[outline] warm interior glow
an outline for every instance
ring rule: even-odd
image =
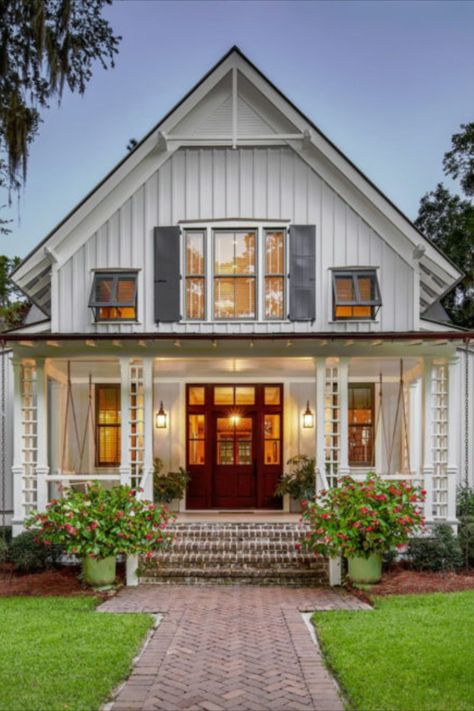
[[[314,425],[314,416],[309,406],[309,402],[308,400],[305,412],[303,414],[303,427],[306,428],[312,428]]]
[[[160,408],[156,414],[156,427],[159,428],[166,428],[167,426],[167,415],[163,407],[163,403],[161,402],[160,404]]]

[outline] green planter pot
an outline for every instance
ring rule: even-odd
[[[89,585],[94,587],[107,585],[111,585],[114,583],[116,575],[116,556],[110,556],[102,559],[87,557],[83,558],[82,566],[84,581]]]
[[[382,574],[382,557],[378,554],[371,554],[368,558],[360,557],[356,557],[348,558],[348,574],[352,582],[357,583],[372,584],[380,581]]]

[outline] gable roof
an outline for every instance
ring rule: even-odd
[[[381,219],[374,227],[378,232],[387,233],[403,247],[407,260],[419,259],[422,292],[420,301],[423,309],[447,293],[464,275],[428,238],[422,234],[402,211],[297,107],[245,56],[237,46],[233,46],[209,71],[81,201],[70,211],[22,261],[13,273],[15,282],[42,311],[51,314],[51,267],[56,262],[66,260],[67,249],[61,259],[59,253],[72,234],[81,233],[84,240],[95,230],[85,222],[95,223],[91,216],[99,205],[103,205],[117,185],[124,187],[129,176],[136,172],[143,179],[145,158],[155,154],[152,173],[182,145],[250,145],[285,144],[290,146],[348,201],[344,193],[344,181],[358,188],[362,199],[366,198],[378,209]],[[188,116],[199,113],[199,105],[213,93],[215,97],[214,135],[204,128],[210,121],[197,122],[193,132],[183,135],[182,131],[189,130]],[[238,79],[253,95],[253,100],[261,103],[260,111],[252,111],[251,101],[243,101],[237,91]],[[243,107],[249,115],[241,133],[233,112],[240,100],[238,115],[242,122]],[[272,121],[264,121],[269,105],[273,110]],[[362,202],[351,206],[364,217]],[[251,137],[244,130],[249,126],[254,131]]]

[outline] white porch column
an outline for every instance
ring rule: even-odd
[[[131,479],[129,428],[130,412],[130,371],[129,358],[120,356],[119,360],[121,380],[121,453],[120,476],[120,483],[130,485]]]
[[[44,512],[48,499],[48,484],[45,477],[49,474],[48,457],[48,422],[47,383],[45,369],[45,363],[44,358],[36,358],[36,376],[37,408],[36,413],[37,423],[36,427],[37,439],[36,469],[37,489],[37,509]]]
[[[410,383],[409,398],[409,435],[410,457],[410,470],[414,472],[416,477],[422,477],[421,465],[422,457],[422,429],[421,425],[422,421],[422,383],[420,379],[416,379]]]
[[[14,427],[13,454],[13,464],[12,468],[13,480],[13,514],[12,527],[14,536],[18,535],[23,529],[24,514],[23,505],[23,479],[24,473],[22,445],[22,366],[20,361],[13,360],[14,386],[14,400],[13,405]]]
[[[348,410],[348,382],[349,360],[346,356],[339,359],[339,403],[340,409],[339,416],[340,422],[339,451],[340,463],[338,475],[340,477],[350,474],[349,459],[349,433]]]
[[[149,356],[143,359],[143,375],[144,397],[144,451],[143,466],[144,498],[153,500],[153,445],[154,433],[153,400],[153,371],[154,361],[153,357]]]
[[[326,363],[325,358],[315,358],[316,370],[316,393],[315,404],[316,442],[316,467],[320,474],[318,482],[318,476],[316,476],[316,491],[318,491],[319,483],[325,481],[326,477],[325,437],[325,393]]]
[[[426,521],[433,521],[433,496],[432,477],[434,468],[433,461],[433,406],[432,401],[433,379],[433,362],[431,358],[425,358],[423,365],[423,473],[424,487],[427,492],[424,507]]]
[[[450,523],[456,521],[456,488],[457,484],[459,463],[457,457],[458,453],[457,444],[459,440],[459,428],[461,423],[459,416],[459,400],[460,394],[457,390],[457,370],[459,363],[459,357],[452,357],[448,363],[448,440],[447,444],[448,448],[447,470],[448,482],[448,513],[447,518]]]

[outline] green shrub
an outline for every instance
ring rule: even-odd
[[[0,564],[5,562],[6,560],[7,562],[9,552],[9,548],[8,544],[6,540],[3,536],[0,536]]]
[[[464,486],[459,486],[457,492],[457,515],[459,518],[470,517],[474,517],[474,491],[472,488]]]
[[[459,526],[458,538],[462,553],[463,560],[465,567],[474,567],[474,516],[464,516],[459,518],[460,525]]]
[[[12,539],[9,549],[9,558],[17,571],[26,573],[43,570],[47,567],[48,558],[50,553],[44,544],[37,542],[33,533],[26,531]]]
[[[434,524],[430,537],[411,539],[406,554],[411,567],[416,570],[421,571],[441,571],[456,570],[462,567],[463,562],[460,544],[451,527],[447,524]]]
[[[282,475],[274,494],[279,497],[289,494],[293,499],[302,500],[314,499],[315,493],[315,482],[316,478],[315,469],[315,459],[304,455],[296,455],[288,460],[287,464],[290,468],[289,472]]]
[[[156,458],[154,462],[153,483],[153,493],[155,502],[171,503],[175,499],[182,499],[187,485],[191,478],[190,474],[181,467],[175,472],[162,473],[162,469],[163,465],[160,459]]]
[[[0,526],[0,537],[4,539],[7,543],[8,544],[11,542],[12,538],[12,527],[10,526]]]

